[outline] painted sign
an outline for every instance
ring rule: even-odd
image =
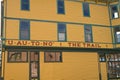
[[[24,46],[39,47],[65,47],[80,48],[113,48],[112,44],[106,44],[92,43],[77,42],[61,42],[47,41],[32,41],[28,40],[30,41],[26,40],[6,40],[6,44],[5,42],[6,46]]]

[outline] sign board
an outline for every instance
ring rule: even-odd
[[[102,43],[104,44],[100,43],[91,43],[77,42],[61,42],[47,41],[39,41],[35,40],[37,41],[31,40],[6,40],[5,45],[8,46],[22,46],[37,47],[61,47],[76,48],[113,48],[113,45],[111,44],[106,44]]]

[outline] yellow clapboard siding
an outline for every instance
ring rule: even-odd
[[[19,21],[17,20],[7,20],[6,22],[7,24],[5,30],[6,28],[6,32],[5,32],[7,40],[8,39],[19,39]]]
[[[41,61],[40,59],[41,64],[41,68],[40,72],[41,80],[49,80],[47,79],[52,80],[89,80],[87,79],[92,80],[99,80],[98,64],[97,53],[91,52],[92,53],[88,52],[63,52],[62,54],[63,58],[63,62],[61,63],[55,63],[57,62],[49,63],[44,63],[44,52],[41,52]]]
[[[107,67],[105,62],[103,63],[104,62],[100,63],[101,76],[102,80],[107,80]]]
[[[30,27],[31,31],[30,33],[32,34],[30,34],[31,38],[31,40],[49,40],[56,41],[57,39],[57,24],[56,23],[44,22],[36,22],[32,21],[31,24],[31,29]]]
[[[93,35],[93,41],[96,42],[102,42],[105,43],[103,42],[107,43],[111,43],[112,42],[111,29],[110,28],[100,27],[94,26],[92,27]]]
[[[57,3],[56,1],[58,0],[30,0],[30,10],[28,11],[21,10],[21,7],[20,0],[10,0],[10,1],[8,0],[7,3],[7,11],[8,11],[6,16],[8,17],[21,18],[35,19],[40,20],[45,20],[67,22],[68,22],[85,23],[90,24],[107,25],[108,26],[110,25],[108,12],[108,8],[107,6],[97,5],[90,4],[90,17],[84,17],[83,14],[83,9],[82,4],[81,2],[77,2],[65,0],[65,14],[58,14],[57,11]],[[16,7],[12,6],[12,5],[16,4]],[[104,14],[101,14],[101,12],[104,12]]]
[[[67,40],[70,41],[79,41],[84,42],[84,29],[83,25],[79,25],[71,24],[67,24]]]
[[[16,63],[18,62],[14,63],[16,62],[12,63],[8,63],[7,60],[8,57],[6,53],[5,56],[5,63],[6,61],[4,68],[5,69],[4,74],[4,79],[7,80],[29,80],[29,63]],[[7,51],[6,52],[7,54]]]

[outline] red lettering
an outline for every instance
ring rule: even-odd
[[[38,41],[34,43],[36,44],[34,45],[39,46],[40,44],[40,42]]]
[[[75,47],[76,47],[76,43],[72,43],[72,46]]]
[[[72,43],[70,42],[69,42],[68,43],[70,48]]]
[[[81,43],[77,43],[77,46],[80,47],[81,47]]]
[[[11,45],[13,44],[13,41],[12,40],[8,40],[8,44]]]
[[[69,41],[68,45],[69,43],[69,47],[81,47],[81,43],[80,42],[76,42],[70,43]]]
[[[43,46],[47,46],[47,42],[43,42]]]
[[[86,45],[84,42],[83,45],[84,49]]]
[[[90,45],[91,44],[87,43],[87,47],[90,47]]]
[[[48,42],[48,45],[51,46],[54,44],[52,42]]]
[[[62,46],[62,43],[60,41],[60,46]]]
[[[90,46],[94,48],[96,46],[93,44]]]
[[[33,47],[35,43],[35,41],[31,41],[32,45]]]
[[[23,44],[19,41],[18,40],[17,45],[21,45]]]
[[[22,45],[27,45],[27,41],[22,41]]]
[[[101,47],[98,43],[98,48],[102,48]]]
[[[51,42],[43,42],[43,46],[52,46],[54,44]]]

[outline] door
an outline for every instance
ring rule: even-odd
[[[35,52],[30,52],[30,80],[39,80],[39,52],[33,51]]]

